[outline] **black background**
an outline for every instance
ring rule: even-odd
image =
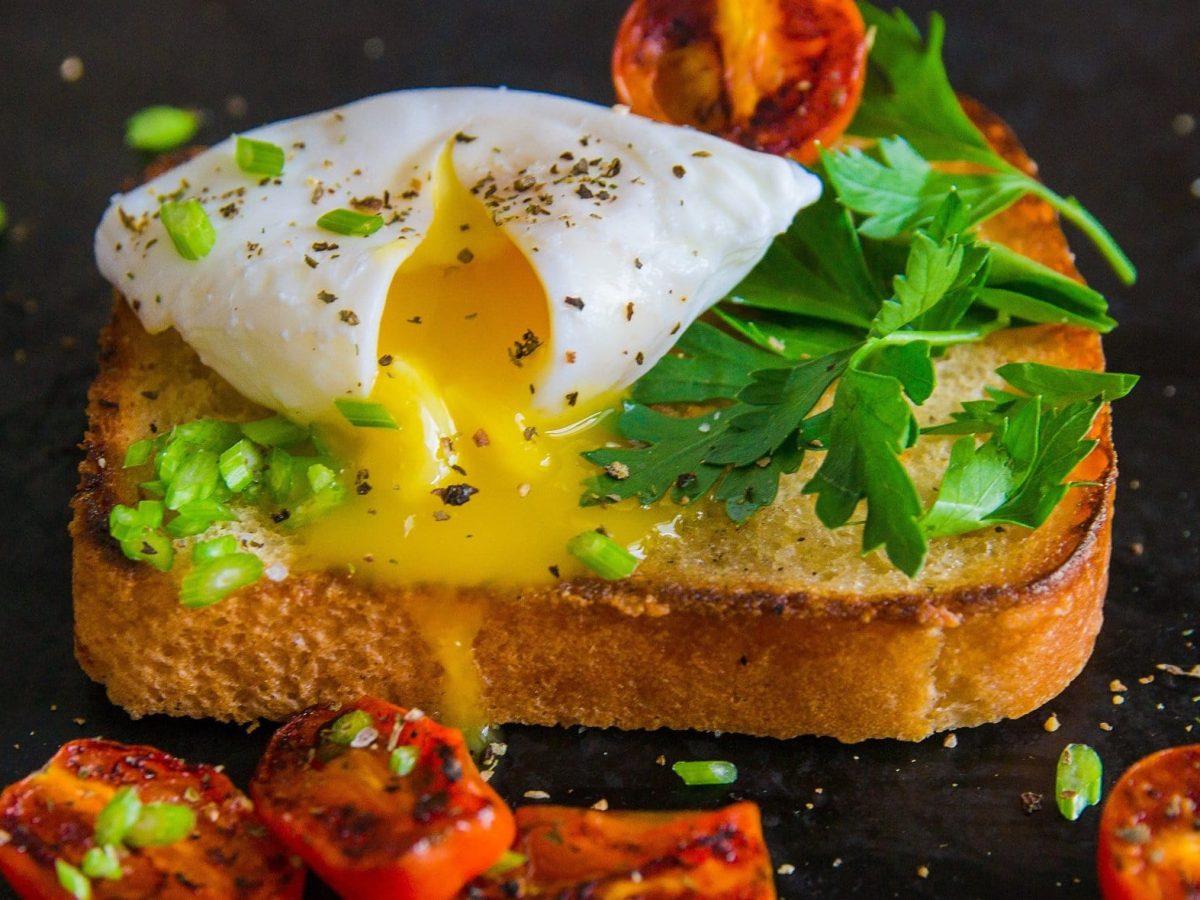
[[[1160,661],[1189,667],[1200,659],[1190,628],[1198,625],[1197,415],[1200,312],[1200,127],[1190,133],[1179,114],[1200,115],[1200,4],[1194,0],[942,1],[950,25],[947,58],[953,81],[1006,117],[1026,142],[1053,188],[1078,195],[1108,225],[1142,270],[1138,286],[1122,289],[1078,237],[1081,268],[1110,298],[1123,327],[1105,341],[1111,367],[1145,376],[1115,418],[1122,473],[1107,620],[1091,664],[1062,697],[1024,719],[960,732],[952,750],[938,736],[917,745],[879,740],[849,747],[824,738],[781,741],[681,733],[623,733],[514,727],[507,730],[510,752],[494,782],[512,803],[527,789],[547,790],[555,801],[584,804],[606,797],[612,807],[713,807],[735,796],[760,802],[775,863],[796,866],[777,881],[782,896],[1090,896],[1096,892],[1093,864],[1097,811],[1069,824],[1052,807],[1054,760],[1067,740],[1091,743],[1105,760],[1107,789],[1124,766],[1150,750],[1200,739],[1200,680],[1155,673]],[[190,758],[224,764],[243,786],[270,731],[156,718],[133,722],[84,677],[72,658],[67,505],[74,483],[86,386],[95,372],[95,337],[109,313],[109,292],[93,266],[91,236],[110,195],[145,162],[121,145],[124,118],[151,102],[196,105],[210,115],[199,139],[213,142],[233,131],[399,87],[506,83],[611,103],[606,59],[625,0],[490,2],[65,2],[0,0],[0,197],[9,205],[10,229],[0,248],[0,783],[16,779],[39,765],[68,737],[98,734],[157,745]],[[742,775],[732,788],[684,788],[655,758],[734,760]],[[60,62],[73,54],[83,59],[84,77],[70,84],[59,77]],[[1023,790],[1047,794],[1047,807],[1027,817],[1018,799]],[[1130,687],[1123,705],[1112,704],[1109,683],[1117,677]],[[907,9],[921,22],[934,4],[910,0]],[[363,49],[368,38],[382,39],[383,55],[372,60]],[[1041,728],[1052,709],[1063,724],[1056,734]],[[231,115],[228,100],[236,95],[246,102],[243,116]]]

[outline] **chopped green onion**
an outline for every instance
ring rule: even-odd
[[[169,481],[165,501],[167,508],[177,510],[185,504],[210,497],[215,490],[220,477],[217,454],[210,450],[200,449],[193,452]]]
[[[256,582],[262,575],[264,567],[261,559],[250,553],[236,552],[209,559],[195,565],[182,580],[180,588],[180,605],[189,608],[201,608],[217,603],[239,588]]]
[[[180,507],[178,516],[166,526],[166,532],[175,537],[184,537],[199,534],[206,530],[215,522],[235,521],[237,517],[227,505],[213,498],[190,501]]]
[[[390,772],[396,776],[406,776],[412,772],[418,760],[418,751],[416,747],[406,745],[396,747],[390,754],[388,763]]]
[[[294,479],[294,472],[293,457],[287,452],[277,447],[273,447],[269,456],[266,471],[266,477],[268,489],[273,499],[278,503],[285,503],[290,496]]]
[[[102,846],[93,846],[85,854],[81,863],[82,873],[90,878],[104,878],[110,880],[118,880],[124,875],[115,845],[110,844]]]
[[[309,437],[309,430],[280,415],[241,424],[241,431],[248,438],[258,444],[267,447],[286,447],[303,441]]]
[[[494,880],[502,877],[513,870],[522,866],[528,861],[528,856],[515,851],[506,850],[501,858],[483,873],[484,877]]]
[[[214,246],[216,239],[216,231],[207,213],[197,199],[191,199],[182,202],[168,201],[163,203],[160,208],[160,218],[167,233],[179,254],[185,259],[195,261],[207,256]]]
[[[400,427],[386,408],[381,404],[375,402],[344,399],[338,399],[333,402],[338,410],[353,426],[360,427],[397,429]]]
[[[352,744],[359,733],[366,728],[374,728],[375,723],[373,717],[365,711],[356,709],[342,715],[333,722],[328,733],[328,738],[331,742],[341,745],[348,746]]]
[[[239,136],[236,141],[236,158],[239,168],[246,173],[276,177],[282,174],[285,162],[284,150],[277,145],[267,142]]]
[[[142,811],[143,805],[132,787],[122,787],[117,791],[97,816],[94,831],[95,842],[99,845],[114,845],[123,841],[129,829],[133,827]]]
[[[1056,783],[1056,800],[1060,813],[1070,821],[1076,821],[1087,807],[1099,803],[1101,794],[1102,762],[1094,749],[1085,744],[1071,743],[1064,748],[1057,764]]]
[[[192,550],[192,561],[197,564],[220,558],[238,552],[239,546],[237,538],[233,535],[222,535],[222,536],[194,544]]]
[[[341,504],[345,498],[345,489],[340,482],[335,481],[327,487],[313,494],[291,507],[290,515],[284,524],[290,528],[297,528],[310,522]]]
[[[334,482],[336,478],[336,473],[329,467],[318,463],[309,465],[306,470],[306,476],[310,487],[313,493],[317,494],[331,486]]]
[[[86,876],[75,867],[61,859],[55,859],[55,868],[59,884],[71,896],[79,900],[90,900],[92,894],[90,882]]]
[[[195,811],[188,805],[161,802],[145,804],[137,820],[125,835],[125,842],[132,847],[162,846],[172,844],[186,837],[194,829],[196,821]]]
[[[349,209],[341,208],[327,212],[318,218],[316,223],[318,227],[341,235],[366,237],[378,231],[384,224],[382,217],[376,214],[368,214],[360,213]]]
[[[726,761],[681,761],[673,764],[672,769],[688,786],[701,785],[720,785],[734,783],[738,776],[736,765]]]
[[[171,431],[170,441],[183,441],[196,448],[205,449],[220,453],[235,443],[241,437],[241,428],[233,423],[211,419],[200,419],[178,425]]]
[[[630,576],[637,568],[639,561],[630,551],[607,535],[593,530],[579,534],[569,540],[567,546],[568,551],[602,578],[609,580],[617,580]]]
[[[170,538],[158,531],[145,527],[141,532],[120,541],[123,553],[130,559],[149,563],[161,571],[165,572],[171,569],[174,559],[174,548]]]
[[[251,440],[243,438],[224,451],[219,458],[219,471],[226,485],[233,493],[241,492],[257,478],[263,464],[263,458],[261,453]]]
[[[158,479],[144,482],[140,482],[138,486],[142,493],[159,498],[165,497],[166,485],[162,480]]]
[[[146,529],[154,529],[160,527],[163,521],[164,507],[161,502],[145,500],[139,502],[136,508],[118,504],[114,506],[110,512],[109,521],[110,532],[114,538],[121,541],[138,536]]]
[[[132,468],[144,465],[155,451],[155,441],[151,439],[142,439],[131,444],[126,453],[123,463],[123,468]]]
[[[199,124],[199,117],[195,111],[166,105],[157,105],[142,109],[129,118],[126,123],[125,143],[132,149],[156,153],[171,150],[185,143],[195,135]]]

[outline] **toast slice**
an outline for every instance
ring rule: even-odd
[[[857,529],[827,530],[815,517],[812,499],[799,491],[820,461],[813,458],[782,483],[778,500],[739,529],[720,515],[689,514],[675,539],[662,538],[633,577],[616,583],[584,578],[516,591],[426,584],[395,588],[373,585],[344,572],[291,572],[289,540],[267,522],[244,519],[235,529],[269,564],[269,576],[207,609],[185,609],[178,604],[179,571],[165,573],[126,559],[107,531],[111,506],[136,500],[136,484],[119,466],[128,445],[141,437],[202,416],[246,420],[267,415],[200,362],[174,331],[150,336],[119,296],[101,340],[101,370],[90,391],[80,488],[73,502],[75,639],[78,661],[133,716],[162,713],[240,721],[283,718],[309,705],[371,694],[468,724],[483,721],[731,731],[780,737],[819,733],[849,742],[877,736],[916,740],[936,732],[1025,714],[1058,694],[1083,669],[1101,624],[1116,470],[1107,412],[1097,422],[1099,444],[1074,475],[1092,485],[1073,488],[1041,529],[999,528],[934,542],[921,577],[909,580],[878,555],[859,556]],[[1038,326],[997,332],[982,344],[955,347],[937,363],[938,389],[918,414],[922,425],[944,421],[961,400],[981,397],[999,365],[1016,360],[1100,370],[1104,361],[1097,335],[1071,326]],[[1028,197],[983,226],[984,235],[1078,278],[1054,211]],[[919,490],[928,500],[945,465],[952,439],[925,439],[904,456]],[[1003,123],[969,102],[967,109],[1007,158],[1031,170],[1033,165]]]

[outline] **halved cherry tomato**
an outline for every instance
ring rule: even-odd
[[[857,110],[865,78],[867,46],[863,19],[854,0],[634,0],[620,25],[612,60],[614,85],[619,99],[635,112],[661,121],[692,125],[755,149],[792,156],[802,162],[816,161],[818,143],[828,146],[842,134]]]
[[[1200,897],[1200,744],[1171,748],[1149,755],[1127,769],[1113,789],[1101,815],[1098,851],[1099,878],[1103,895],[1108,900],[1169,900]]]
[[[155,749],[103,740],[77,740],[65,744],[43,769],[6,788],[0,796],[0,869],[21,898],[59,898],[69,896],[56,875],[56,859],[80,869],[85,852],[97,846],[94,837],[96,817],[121,787],[131,786],[142,803],[184,804],[195,811],[195,824],[189,836],[166,845],[119,849],[120,879],[95,878],[91,882],[92,898],[300,898],[305,872],[255,818],[251,802],[220,772],[208,765],[193,765]]]
[[[482,898],[523,897],[586,898],[590,900],[700,898],[715,900],[765,900],[776,897],[770,860],[762,836],[757,805],[745,802],[710,812],[613,812],[550,806],[523,806],[516,811],[518,838],[513,849],[525,859],[511,870],[478,879],[465,896]]]
[[[287,847],[305,860],[340,895],[347,898],[419,898],[425,900],[453,897],[470,879],[498,861],[516,834],[512,814],[496,793],[484,782],[468,754],[462,734],[421,715],[373,698],[364,698],[337,709],[314,707],[292,719],[275,734],[249,788],[261,818]]]

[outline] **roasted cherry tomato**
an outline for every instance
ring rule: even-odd
[[[530,806],[517,809],[518,836],[511,859],[514,864],[508,871],[495,870],[471,885],[465,896],[480,898],[537,897],[566,898],[664,900],[668,898],[709,898],[713,900],[765,900],[776,897],[769,856],[762,837],[758,808],[753,803],[740,803],[712,812],[613,812],[550,806]]]
[[[225,776],[211,766],[190,764],[150,747],[132,746],[105,740],[75,740],[63,746],[43,769],[8,787],[0,796],[0,869],[22,898],[59,898],[71,896],[56,871],[56,861],[71,866],[78,886],[79,878],[91,883],[75,892],[95,898],[299,898],[303,890],[304,870],[268,833],[254,815],[252,804]],[[116,865],[108,875],[88,879],[81,872],[86,854],[103,852],[96,839],[96,819],[121,788],[131,787],[143,808],[159,804],[184,805],[195,813],[188,835],[159,846],[130,846],[118,840],[109,852]]]
[[[1103,895],[1108,900],[1172,900],[1200,896],[1200,744],[1170,748],[1147,756],[1128,769],[1110,793],[1101,817],[1098,850],[1099,877]]]
[[[262,819],[284,844],[303,859],[344,898],[451,898],[471,879],[497,861],[511,844],[515,831],[512,813],[481,777],[469,755],[461,732],[441,726],[417,711],[410,712],[377,699],[364,698],[338,709],[316,706],[295,717],[274,735],[249,789]]]
[[[857,110],[865,78],[867,47],[863,20],[854,0],[634,0],[620,26],[613,53],[613,77],[618,98],[635,112],[661,121],[691,125],[761,151],[790,155],[802,162],[815,162],[818,143],[828,146],[842,134]]]

